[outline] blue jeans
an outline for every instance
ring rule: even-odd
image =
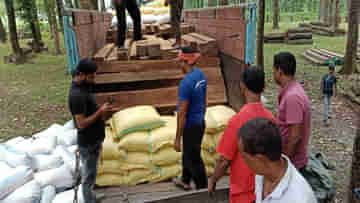
[[[89,203],[96,203],[96,197],[94,192],[93,191],[96,181],[97,170],[98,166],[98,162],[101,150],[102,150],[102,143],[100,143],[93,146],[87,147],[83,147],[79,146],[80,159],[82,164],[81,172],[82,184],[82,192],[84,200],[84,202]]]
[[[324,119],[326,122],[329,118],[329,111],[331,103],[331,99],[332,95],[324,94]]]

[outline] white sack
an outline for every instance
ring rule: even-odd
[[[74,185],[73,174],[70,169],[66,164],[65,164],[61,166],[61,167],[44,171],[37,173],[35,173],[35,180],[40,183],[41,187],[41,188],[45,188],[47,186],[51,185],[55,186],[56,189],[69,188],[73,186]]]
[[[39,203],[41,198],[41,189],[39,183],[33,180],[24,185],[13,192],[0,202],[3,203]]]
[[[69,120],[71,121],[66,122],[63,127],[68,130],[72,130],[76,129],[75,124],[73,120]]]
[[[78,146],[76,145],[72,145],[74,146],[71,146],[67,148],[69,152],[72,152],[70,153],[75,154],[76,150],[77,152]]]
[[[34,138],[45,138],[49,137],[56,136],[56,133],[60,130],[64,130],[64,127],[58,124],[54,124],[52,125],[47,129],[38,133],[33,135]]]
[[[146,15],[142,15],[141,20],[142,18],[142,23],[145,24],[151,24],[155,23],[157,19],[155,15],[148,14]]]
[[[60,193],[58,193],[55,198],[52,202],[53,203],[73,203],[75,191],[73,189]],[[78,189],[78,203],[85,203],[84,200],[82,193],[82,185],[80,185]]]
[[[4,161],[0,161],[0,172],[2,173],[7,172],[13,169],[5,162]]]
[[[159,25],[163,24],[170,23],[170,15],[168,14],[164,14],[166,15],[162,15],[156,16],[156,20],[157,24],[161,24]]]
[[[32,161],[31,159],[26,153],[20,152],[17,151],[12,148],[4,146],[5,145],[0,145],[0,161],[4,161],[5,162],[11,167],[15,168],[21,166],[26,166],[32,168]]]
[[[32,180],[33,180],[34,176],[33,171],[30,167],[21,166],[7,172],[2,173],[2,174],[0,178],[0,199],[4,199],[5,197],[19,188],[28,182]]]
[[[56,168],[58,168],[64,164],[64,162],[61,156],[57,155],[35,155],[33,159],[33,169],[38,172],[39,172]]]
[[[75,169],[76,163],[76,158],[75,154],[71,153],[68,149],[63,146],[57,146],[53,153],[56,155],[61,156],[64,161],[65,165],[67,165],[74,173]]]
[[[15,146],[19,143],[25,140],[25,138],[24,138],[20,136],[21,137],[17,137],[9,140],[4,144],[7,146],[11,147]]]
[[[71,146],[77,144],[77,130],[75,129],[70,130],[68,129],[63,129],[63,130],[58,132],[57,135],[58,143],[59,145],[68,146],[66,147]]]
[[[54,186],[48,186],[46,187],[42,190],[41,199],[40,203],[52,203],[52,202],[54,199],[56,195],[56,190]]]

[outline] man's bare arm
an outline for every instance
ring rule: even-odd
[[[301,133],[302,124],[294,124],[289,127],[288,140],[287,144],[284,147],[284,154],[285,154],[289,157],[295,156],[294,155],[296,151],[297,145],[298,145],[300,141],[302,136]]]
[[[186,116],[188,109],[189,102],[183,101],[181,101],[179,105],[179,110],[177,116],[177,126],[176,139],[180,139],[183,134],[183,133],[185,126],[186,120]]]
[[[92,124],[96,122],[98,119],[102,119],[103,113],[109,110],[109,105],[106,103],[93,114],[91,116],[87,117],[86,118],[84,114],[79,114],[75,115],[75,117],[76,123],[78,128],[83,129],[88,127]]]
[[[221,157],[217,160],[216,167],[214,174],[214,175],[210,178],[213,183],[215,183],[220,179],[226,174],[226,172],[230,166],[231,165],[231,161],[227,159],[223,156],[219,156]]]

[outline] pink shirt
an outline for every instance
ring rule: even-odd
[[[302,168],[307,165],[308,159],[308,149],[309,139],[311,131],[311,108],[309,100],[303,88],[297,81],[292,81],[294,82],[290,82],[286,88],[281,89],[279,97],[278,116],[278,120],[281,132],[281,136],[283,137],[283,143],[287,145],[287,141],[289,130],[290,125],[297,124],[302,124],[301,135],[302,136],[299,144],[293,157],[289,157],[292,162],[298,169]]]

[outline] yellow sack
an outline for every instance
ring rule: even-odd
[[[174,165],[170,165],[161,167],[153,168],[153,172],[151,179],[150,177],[150,182],[153,183],[155,183],[168,180],[176,177],[181,176],[182,172],[182,166],[179,164],[172,164]]]
[[[206,133],[213,134],[214,134],[220,131],[223,131],[230,120],[236,113],[235,111],[228,107],[221,105],[217,105],[219,106],[215,106],[207,108],[207,111],[205,115],[206,125]]]
[[[168,7],[163,7],[161,8],[154,8],[153,16],[154,15],[158,15],[156,16],[168,14],[170,13],[170,8]]]
[[[125,179],[126,179],[126,184],[129,185],[136,185],[142,183],[149,182],[150,180],[150,178],[153,173],[154,172],[150,169],[137,169],[139,170],[134,170],[130,171]]]
[[[151,163],[151,158],[150,153],[142,152],[128,152],[121,150],[119,150],[120,154],[121,154],[119,160],[125,164],[146,165],[152,164]]]
[[[201,150],[201,156],[203,160],[205,165],[215,165],[216,163],[215,157],[215,153],[212,153],[206,150]]]
[[[101,186],[118,186],[125,185],[126,183],[126,181],[125,176],[116,174],[104,174],[102,175],[98,175],[96,179],[96,185]]]
[[[182,153],[176,152],[173,148],[167,147],[169,148],[165,148],[155,153],[152,153],[151,156],[151,163],[158,166],[169,165],[175,164],[179,164],[181,161],[182,157]]]
[[[150,133],[147,131],[143,131],[141,132],[137,132],[131,133],[126,135],[121,138],[118,144],[118,149],[130,152],[151,152],[151,140]]]
[[[203,139],[202,142],[201,148],[207,150],[211,152],[215,152],[216,149],[215,146],[214,140],[212,135],[205,134]]]
[[[168,147],[173,147],[176,136],[176,134],[177,122],[176,117],[165,116],[160,118],[162,118],[162,120],[166,121],[166,125],[162,127],[155,129],[150,132],[151,136],[151,152],[156,152],[163,148]]]
[[[113,128],[115,134],[118,139],[122,138],[122,136],[135,132],[147,130],[151,130],[165,125],[165,121],[162,120],[159,114],[154,107],[145,105],[141,105],[143,106],[138,106],[125,109],[114,114],[112,118]]]
[[[213,139],[215,147],[216,149],[217,147],[217,146],[219,143],[224,133],[225,132],[220,132],[218,133],[217,133],[213,135]]]
[[[140,169],[151,169],[152,167],[150,164],[146,165],[137,164],[133,164],[125,163],[121,161],[117,160],[104,160],[101,164],[100,162],[97,172],[98,175],[107,174],[116,174],[125,175],[130,171]]]
[[[205,165],[206,173],[208,177],[214,174],[215,170],[215,166],[211,165]]]
[[[101,155],[101,159],[104,160],[115,160],[119,159],[120,154],[118,150],[118,144],[114,143],[113,138],[113,132],[110,127],[106,127],[105,130],[105,135],[106,135],[104,140],[103,147]]]

